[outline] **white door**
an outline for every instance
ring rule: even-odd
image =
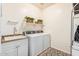
[[[18,48],[18,56],[28,56],[28,45],[26,44],[24,45],[20,45]]]
[[[17,50],[17,48],[11,48],[13,49],[6,50],[2,52],[2,56],[17,56],[18,55]]]
[[[19,43],[17,49],[18,47],[18,56],[28,56],[28,39],[22,39],[24,40],[19,40],[18,43]]]

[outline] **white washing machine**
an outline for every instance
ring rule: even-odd
[[[72,50],[72,56],[79,56],[79,43],[74,41],[73,43]]]
[[[28,36],[28,46],[29,44],[28,49],[28,55],[30,56],[34,56],[38,55],[43,51],[50,47],[50,35],[47,33],[38,33],[36,34],[30,34],[26,35]]]

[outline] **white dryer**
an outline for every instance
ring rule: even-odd
[[[45,50],[50,47],[50,35],[47,33],[38,33],[36,34],[30,34],[26,35],[28,36],[28,46],[29,44],[28,49],[28,55],[31,56],[35,56],[39,54]]]

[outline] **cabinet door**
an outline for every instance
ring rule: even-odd
[[[17,48],[14,48],[7,50],[2,53],[2,56],[17,56],[18,55],[17,52]]]
[[[18,56],[28,56],[28,40],[24,40],[18,47]]]
[[[20,45],[18,48],[18,56],[28,56],[28,47],[25,45]]]

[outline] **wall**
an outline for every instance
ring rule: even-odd
[[[1,20],[2,18],[1,17],[1,13],[2,9],[1,6],[1,2],[0,4],[0,37],[1,35]],[[1,36],[0,38],[0,56],[1,54]]]
[[[45,32],[47,32],[51,34],[51,47],[58,49],[65,52],[70,53],[70,48],[71,42],[70,44],[71,40],[71,14],[72,4],[55,4],[43,10],[43,14],[45,27],[44,28]]]
[[[22,3],[24,4],[18,3],[17,4],[15,3],[16,4],[12,3],[14,4],[10,3],[11,4],[7,3],[9,4],[5,3],[7,4],[2,4],[2,17],[1,24],[2,24],[1,31],[1,35],[3,35],[12,34],[13,32],[13,26],[9,24],[8,25],[8,20],[13,21],[19,22],[18,23],[16,26],[18,30],[18,32],[21,32],[22,29],[21,28],[22,21],[23,21],[25,16],[29,16],[33,17],[37,19],[37,18],[41,18],[41,11],[36,7],[31,4],[26,4]]]

